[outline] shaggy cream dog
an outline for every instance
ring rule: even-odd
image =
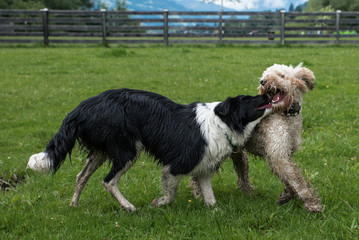
[[[243,191],[247,193],[252,193],[252,187],[248,175],[248,152],[266,159],[269,164],[271,169],[285,185],[285,191],[280,195],[277,203],[282,204],[286,203],[296,196],[304,203],[305,208],[311,212],[321,212],[323,208],[320,199],[315,194],[315,192],[303,178],[297,165],[292,162],[292,156],[298,149],[301,143],[302,119],[300,112],[302,104],[302,95],[309,90],[313,90],[315,85],[315,78],[312,71],[304,67],[300,64],[296,67],[274,64],[263,72],[258,89],[260,94],[270,94],[273,98],[273,109],[276,113],[268,116],[261,121],[254,130],[250,138],[243,149],[238,149],[231,154],[233,161],[235,170],[238,176],[238,187]],[[200,194],[196,185],[195,178],[193,184],[195,194]]]

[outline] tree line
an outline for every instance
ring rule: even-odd
[[[309,0],[308,2],[308,6],[307,11],[333,11],[337,10],[346,11],[359,11],[359,0]]]

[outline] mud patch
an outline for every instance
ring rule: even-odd
[[[4,177],[0,176],[0,186],[1,192],[5,193],[5,192],[11,188],[15,188],[16,190],[16,186],[25,180],[25,175],[23,174],[17,174],[15,173],[10,176],[12,177]]]

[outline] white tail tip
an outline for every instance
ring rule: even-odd
[[[33,170],[43,172],[49,172],[50,170],[50,160],[45,152],[41,152],[33,155],[29,158],[29,163],[28,161],[27,167]]]

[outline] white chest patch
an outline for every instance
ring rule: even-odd
[[[218,102],[204,104],[200,103],[197,105],[196,112],[196,120],[200,127],[201,133],[205,140],[207,144],[205,148],[205,152],[202,160],[195,168],[191,173],[198,175],[202,174],[206,174],[210,171],[215,169],[221,161],[222,162],[233,150],[233,146],[231,144],[236,144],[240,138],[240,136],[232,131],[214,112],[214,108],[220,103]]]
[[[196,108],[196,120],[200,127],[201,133],[207,143],[202,161],[196,166],[192,172],[192,174],[198,175],[207,174],[211,171],[215,170],[218,166],[233,150],[233,146],[243,146],[254,128],[260,121],[264,117],[269,114],[270,110],[268,109],[262,117],[248,124],[244,129],[243,133],[239,134],[235,131],[229,128],[214,112],[215,107],[221,102],[214,102],[212,103],[199,103]]]

